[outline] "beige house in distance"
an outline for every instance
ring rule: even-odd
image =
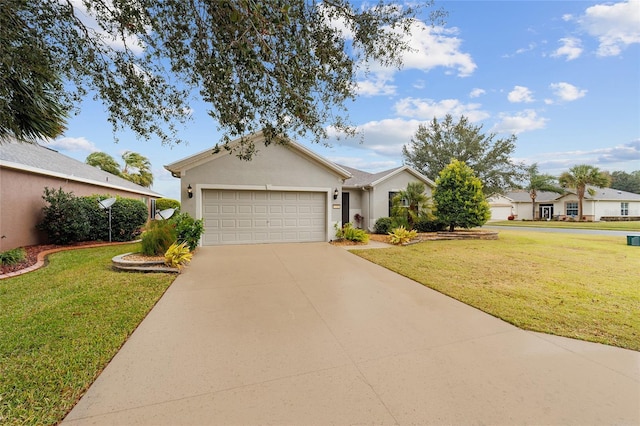
[[[389,199],[398,191],[406,188],[407,182],[419,180],[426,183],[429,196],[433,183],[407,166],[376,174],[372,174],[336,164],[292,140],[284,144],[263,145],[264,138],[260,132],[249,137],[261,149],[251,161],[242,161],[225,150],[215,151],[211,148],[165,166],[181,183],[181,209],[197,219],[203,218],[205,231],[201,241],[201,245],[295,242],[321,242],[335,239],[335,227],[350,221],[361,228],[372,229],[378,217],[389,216]],[[362,216],[360,223],[354,223],[356,214]]]
[[[587,192],[583,200],[583,220],[595,221],[610,220],[640,220],[640,195],[610,188],[602,188],[590,187],[594,192],[593,196]],[[574,190],[568,190],[564,195],[550,192],[538,192],[536,200],[536,219],[556,219],[561,220],[578,219],[578,198]],[[498,203],[504,204],[505,200],[510,200],[515,220],[532,220],[532,202],[528,191],[514,191],[506,193],[497,201],[490,202],[493,217],[498,215],[499,209]]]
[[[43,145],[14,142],[2,142],[0,146],[0,252],[18,247],[46,243],[46,237],[37,230],[36,226],[43,218],[42,208],[47,204],[42,198],[45,187],[56,189],[61,188],[66,192],[72,192],[77,196],[87,196],[97,194],[106,194],[141,200],[151,209],[154,200],[162,196],[158,193],[64,155]]]

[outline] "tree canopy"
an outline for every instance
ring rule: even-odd
[[[120,164],[109,154],[102,152],[95,152],[88,155],[85,161],[85,163],[93,166],[142,186],[149,187],[153,184],[153,175],[151,171],[151,163],[146,157],[134,152],[126,151],[122,156],[125,165],[121,168]]]
[[[436,208],[435,214],[438,219],[449,227],[449,231],[454,231],[455,227],[471,228],[484,225],[490,217],[490,207],[484,195],[481,182],[472,169],[464,163],[454,159],[440,173],[436,181],[436,187],[432,193]]]
[[[416,132],[409,145],[403,147],[404,162],[431,178],[437,177],[440,172],[454,159],[463,162],[473,170],[478,178],[482,181],[485,194],[489,195],[495,192],[502,192],[517,185],[523,174],[523,165],[514,163],[511,157],[515,149],[516,136],[512,135],[508,138],[495,140],[495,134],[482,134],[482,126],[472,125],[464,115],[456,123],[449,113],[441,122],[435,118],[428,124],[421,124]]]
[[[317,142],[327,136],[327,126],[353,134],[344,102],[356,96],[356,74],[374,61],[389,66],[399,65],[402,53],[408,49],[406,38],[418,9],[384,0],[367,7],[344,0],[309,1],[305,0],[196,0],[190,1],[166,0],[108,1],[94,0],[5,0],[0,11],[5,21],[8,16],[18,16],[22,26],[29,31],[1,33],[7,45],[36,45],[41,58],[23,67],[3,67],[13,81],[27,81],[33,68],[43,67],[43,84],[52,95],[44,99],[61,99],[64,107],[75,105],[88,93],[103,101],[115,134],[121,129],[130,128],[141,138],[159,137],[165,143],[179,142],[178,127],[190,119],[190,100],[197,96],[209,104],[209,114],[225,133],[224,146],[232,139],[264,129],[268,143],[280,140],[279,135],[311,134]],[[20,49],[6,49],[3,43],[3,62],[17,63],[23,58]],[[238,148],[239,157],[250,158],[256,148],[248,140]],[[14,119],[4,114],[2,126],[12,132]],[[7,85],[9,93],[1,95],[11,100],[17,90]],[[432,20],[441,19],[442,12],[435,10],[430,16]],[[421,7],[430,6],[430,2],[421,2]],[[41,137],[53,135],[37,131]]]
[[[583,200],[586,192],[594,196],[595,192],[593,189],[587,188],[589,185],[597,187],[606,187],[610,182],[609,177],[604,173],[600,171],[597,167],[585,164],[581,164],[570,168],[568,172],[563,172],[559,178],[559,183],[564,187],[573,188],[576,190],[578,198],[578,216],[579,220],[583,220]]]
[[[623,171],[612,171],[609,175],[611,182],[610,187],[617,190],[640,194],[640,169],[630,173]]]
[[[3,3],[0,9],[0,143],[13,138],[19,141],[30,141],[40,138],[55,138],[65,130],[68,106],[58,100],[57,94],[62,90],[62,81],[54,66],[54,61],[43,40],[39,39],[35,31],[18,11],[20,2],[10,0]]]

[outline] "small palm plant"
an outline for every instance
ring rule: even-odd
[[[187,242],[184,242],[179,244],[177,243],[172,244],[168,249],[165,254],[165,263],[167,266],[174,267],[180,269],[191,261],[193,255],[189,249]]]
[[[417,230],[407,230],[403,225],[392,230],[389,234],[389,242],[396,245],[405,244],[409,242],[417,236]]]

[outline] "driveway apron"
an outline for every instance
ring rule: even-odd
[[[200,247],[191,264],[176,280],[65,420],[67,425],[102,424],[210,424],[215,425],[268,424],[296,425],[361,424],[640,424],[640,352],[525,331],[520,329],[326,243],[310,243]]]

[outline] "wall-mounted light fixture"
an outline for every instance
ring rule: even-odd
[[[192,198],[193,196],[193,191],[191,185],[189,184],[187,188],[188,198]]]
[[[339,194],[339,190],[336,188],[334,191],[333,195],[333,199],[336,200],[338,198]]]

